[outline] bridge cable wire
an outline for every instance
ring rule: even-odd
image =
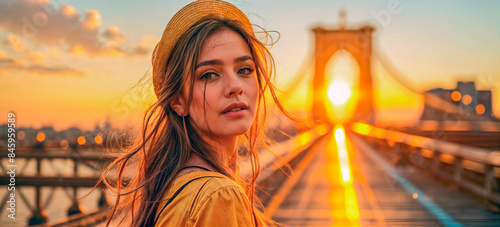
[[[389,59],[378,47],[374,54],[375,58],[380,64],[385,71],[394,79],[400,84],[406,88],[414,93],[422,95],[423,93],[425,104],[434,108],[446,112],[444,113],[456,114],[466,119],[471,118],[475,119],[477,118],[472,111],[466,109],[457,105],[453,104],[439,96],[430,92],[426,92],[422,89],[419,89],[414,86],[414,82],[409,82],[408,77],[399,71]]]
[[[296,73],[291,77],[292,79],[287,82],[285,87],[281,89],[279,89],[279,95],[285,99],[289,99],[293,96],[289,95],[291,94],[296,91],[296,90],[304,81],[309,80],[311,79],[308,73],[310,73],[311,69],[313,69],[314,58],[312,57],[308,57],[304,59],[304,60]]]
[[[374,58],[391,77],[391,78],[395,79],[398,83],[414,93],[421,95],[424,91],[421,90],[423,89],[418,89],[413,85],[411,85],[416,83],[412,82],[409,81],[408,77],[404,76],[403,75],[392,63],[382,51],[377,48],[377,51],[374,51],[373,56],[374,54]]]
[[[296,72],[292,76],[288,77],[281,76],[281,78],[291,78],[287,81],[283,82],[284,86],[281,89],[278,85],[276,88],[276,95],[277,97],[285,108],[290,105],[290,102],[294,102],[299,95],[295,94],[299,87],[305,83],[308,87],[306,100],[308,100],[312,99],[311,98],[310,86],[312,78],[314,59],[312,56],[307,56],[302,62],[300,66]],[[270,119],[280,117],[282,113],[275,108],[270,108],[269,113]],[[307,121],[308,117],[300,117],[300,119]],[[309,111],[307,107],[302,108],[308,113]],[[303,115],[301,114],[295,113],[296,117]],[[309,103],[306,101],[305,104]]]

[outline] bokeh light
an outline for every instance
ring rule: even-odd
[[[462,103],[466,105],[472,104],[471,103],[472,101],[472,97],[469,95],[464,95],[462,99]]]
[[[36,137],[38,142],[43,142],[44,141],[46,136],[45,135],[43,132],[38,132],[38,133]]]
[[[77,140],[78,144],[80,145],[84,145],[86,142],[86,140],[84,136],[79,136]]]
[[[62,140],[60,144],[60,147],[65,150],[69,147],[69,144],[67,140]]]
[[[94,139],[97,144],[101,145],[103,141],[103,139],[100,135],[96,135]]]
[[[19,131],[17,135],[17,136],[19,140],[24,140],[25,138],[25,132],[23,131]]]
[[[485,112],[485,106],[483,104],[479,104],[475,107],[477,108],[475,109],[477,114],[480,115],[484,114]]]
[[[456,102],[458,102],[461,98],[461,93],[457,91],[453,91],[451,95],[452,100]]]

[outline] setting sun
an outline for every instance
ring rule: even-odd
[[[344,104],[351,96],[351,91],[347,84],[346,84],[342,82],[336,82],[331,85],[328,89],[328,97],[333,104]]]

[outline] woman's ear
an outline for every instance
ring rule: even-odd
[[[175,100],[171,105],[172,109],[180,116],[182,117],[187,116],[187,113],[183,113],[185,112],[185,106],[183,98],[179,96],[179,97],[176,98],[176,102]]]

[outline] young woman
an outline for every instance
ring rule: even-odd
[[[152,56],[154,90],[158,100],[145,113],[141,136],[127,152],[114,161],[103,175],[102,181],[117,192],[117,199],[107,221],[108,226],[114,218],[119,225],[142,226],[266,226],[274,223],[256,209],[255,184],[259,171],[257,150],[263,145],[262,129],[265,116],[265,97],[267,92],[278,107],[286,114],[276,97],[272,81],[274,74],[274,62],[267,48],[255,36],[248,17],[233,5],[219,0],[199,0],[189,4],[176,13],[168,24]],[[238,149],[243,145],[252,164],[252,175],[247,179],[240,175],[238,165]],[[137,168],[136,176],[126,183],[122,180],[127,168],[132,161]],[[110,181],[106,176],[116,169],[116,180]]]

